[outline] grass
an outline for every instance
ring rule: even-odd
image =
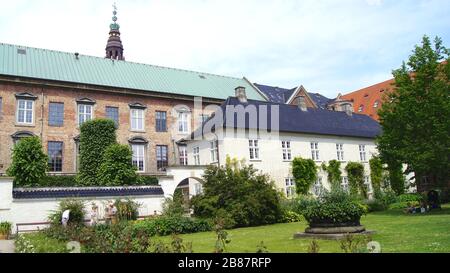
[[[442,211],[436,211],[428,214],[412,215],[407,215],[398,210],[372,213],[362,218],[362,223],[367,229],[377,231],[371,238],[380,243],[383,253],[426,253],[441,252],[450,253],[450,205],[445,205]],[[259,227],[237,229],[228,231],[231,242],[227,248],[227,252],[240,253],[254,253],[262,241],[270,253],[306,253],[311,241],[310,239],[293,239],[293,234],[305,230],[307,224],[303,222],[299,223],[281,224]],[[212,253],[215,243],[215,234],[211,232],[191,234],[181,236],[185,242],[192,242],[193,250],[197,253]],[[339,241],[318,240],[321,253],[338,253],[342,252]]]
[[[368,229],[376,232],[372,239],[380,243],[384,253],[443,253],[450,253],[450,205],[446,205],[441,211],[436,211],[428,214],[408,215],[399,210],[394,210],[368,214],[362,219],[362,223]],[[299,223],[280,224],[258,227],[236,229],[228,231],[231,242],[227,247],[227,252],[238,253],[255,253],[262,241],[270,253],[306,253],[311,242],[311,239],[293,239],[293,233],[304,231],[307,225],[304,221]],[[46,237],[41,233],[23,235],[34,247],[35,251],[39,253],[47,253],[66,252],[65,243]],[[195,253],[211,253],[214,249],[216,238],[214,232],[201,233],[182,235],[184,242],[192,242],[192,246]],[[318,240],[321,253],[342,253],[339,241],[323,240]],[[161,237],[161,241],[170,242],[171,236]]]

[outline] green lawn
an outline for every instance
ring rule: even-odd
[[[388,211],[369,214],[362,219],[362,223],[366,228],[377,232],[372,238],[380,243],[382,248],[382,252],[421,253],[440,252],[445,252],[450,253],[450,205],[446,205],[442,211],[437,211],[429,214],[419,215],[406,215],[400,211]],[[262,240],[270,253],[297,253],[306,252],[311,241],[310,239],[293,239],[293,234],[300,231],[304,231],[306,227],[305,221],[300,223],[282,224],[261,227],[237,229],[229,231],[229,237],[232,241],[227,248],[228,252],[255,252]],[[192,234],[182,236],[185,242],[192,242],[194,252],[199,253],[210,253],[214,249],[215,241],[215,234],[211,232]],[[320,252],[341,252],[339,241],[319,240]],[[169,240],[167,237],[162,239]]]

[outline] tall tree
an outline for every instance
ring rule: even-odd
[[[424,189],[421,177],[427,176],[433,188],[448,188],[450,163],[450,74],[449,49],[444,47],[441,39],[437,37],[433,45],[428,37],[424,36],[421,45],[416,46],[407,63],[404,62],[400,69],[394,71],[395,83],[394,90],[384,98],[385,102],[379,113],[383,134],[377,139],[378,147],[382,160],[388,164],[395,165],[401,163],[407,164],[408,170],[415,173],[419,190]]]

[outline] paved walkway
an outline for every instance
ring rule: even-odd
[[[14,253],[15,248],[13,240],[0,240],[0,253]]]

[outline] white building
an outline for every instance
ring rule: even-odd
[[[212,164],[224,165],[227,157],[245,160],[248,164],[252,164],[256,168],[270,175],[278,188],[290,196],[295,192],[291,163],[295,157],[313,159],[319,167],[319,178],[312,190],[316,195],[322,187],[329,188],[330,186],[327,180],[327,173],[320,168],[322,164],[334,160],[341,160],[343,173],[342,182],[343,187],[348,187],[348,179],[344,168],[348,162],[362,162],[365,167],[366,182],[371,193],[369,160],[377,153],[375,142],[375,138],[381,131],[379,124],[368,116],[356,114],[349,112],[338,112],[321,109],[307,108],[303,97],[298,98],[298,106],[249,100],[245,96],[245,89],[239,87],[236,91],[237,97],[229,98],[204,126],[203,131],[197,130],[193,139],[185,141],[188,155],[187,164],[201,166]],[[264,118],[268,125],[264,126]],[[269,113],[264,117],[265,110]],[[257,118],[252,118],[252,114]]]

